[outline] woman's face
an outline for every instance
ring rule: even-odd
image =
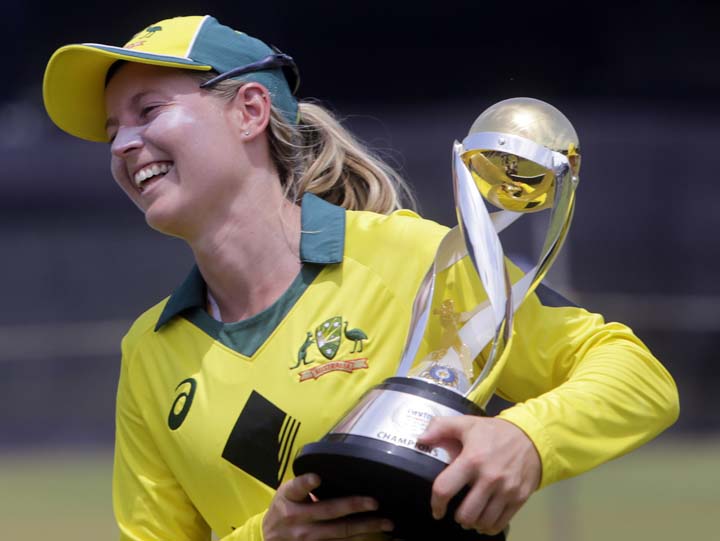
[[[136,205],[145,212],[147,223],[161,232],[185,238],[198,234],[203,218],[222,211],[222,206],[236,197],[244,163],[240,128],[232,123],[233,115],[227,114],[230,103],[198,88],[198,82],[183,71],[136,63],[128,63],[120,68],[110,81],[106,90],[107,131],[111,141],[111,170],[116,181]]]

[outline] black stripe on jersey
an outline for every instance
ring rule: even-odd
[[[288,433],[294,428],[295,420],[287,416],[278,439],[279,444],[280,448],[278,456],[278,460],[279,464],[283,465],[283,458],[286,454],[288,438]]]
[[[223,458],[270,487],[277,489],[286,470],[294,441],[300,426],[300,422],[291,417],[257,392],[253,391],[238,418],[230,434],[222,454]]]
[[[535,292],[542,304],[547,307],[573,307],[578,308],[579,306],[554,290],[540,283],[536,288]]]
[[[280,469],[278,473],[278,484],[281,483],[288,466],[292,448],[300,426],[299,422],[293,419],[288,416],[289,421],[285,424],[287,428],[279,438],[281,452],[278,458],[280,465]]]

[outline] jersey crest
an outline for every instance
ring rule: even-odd
[[[331,360],[335,357],[339,348],[341,341],[341,334],[342,316],[335,316],[321,323],[315,330],[316,343],[319,351],[326,359]]]
[[[354,354],[363,352],[365,342],[369,340],[367,334],[360,328],[348,328],[348,321],[344,321],[342,316],[334,316],[319,324],[313,332],[308,331],[304,340],[298,350],[296,361],[290,366],[290,370],[295,370],[307,365],[316,365],[311,368],[299,371],[299,381],[305,381],[311,379],[316,379],[330,372],[340,371],[351,373],[356,370],[368,368],[367,357],[348,359],[335,359],[339,352],[343,351],[347,354]]]

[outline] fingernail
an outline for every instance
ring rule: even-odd
[[[394,529],[394,525],[391,521],[386,519],[381,522],[381,530],[387,532],[391,531]]]
[[[378,503],[376,500],[372,499],[367,499],[366,501],[365,499],[363,506],[366,510],[371,511],[376,510],[378,507]]]

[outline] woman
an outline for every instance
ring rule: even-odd
[[[322,482],[314,473],[293,478],[289,464],[301,445],[319,439],[366,389],[393,374],[404,343],[415,293],[447,229],[399,209],[407,188],[386,165],[371,158],[323,108],[294,99],[297,77],[292,60],[257,40],[220,24],[211,17],[183,17],[157,22],[134,36],[123,48],[93,44],[68,46],[58,50],[48,64],[44,85],[45,105],[55,123],[70,134],[92,141],[110,141],[112,175],[155,230],[186,240],[198,265],[171,296],[139,317],[123,341],[123,363],[118,391],[113,503],[123,540],[206,540],[212,530],[225,539],[335,539],[393,531],[392,522],[369,513],[378,503],[362,496],[317,502],[310,493]],[[584,471],[640,445],[670,425],[677,416],[677,396],[673,380],[628,328],[571,306],[548,307],[534,294],[516,314],[517,341],[497,392],[517,404],[494,418],[436,418],[423,436],[423,443],[451,448],[455,460],[435,481],[430,507],[435,518],[443,517],[452,496],[469,484],[469,490],[453,517],[464,527],[490,533],[500,532],[536,488]]]

